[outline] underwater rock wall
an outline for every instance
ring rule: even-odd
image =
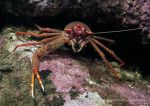
[[[1,0],[0,5],[0,9],[1,17],[7,17],[9,15],[13,16],[26,17],[62,17],[65,19],[66,17],[73,18],[88,19],[96,22],[97,23],[106,22],[110,20],[109,16],[110,17],[114,17],[110,19],[116,18],[121,21],[122,19],[122,23],[128,25],[126,26],[135,25],[142,28],[146,31],[146,32],[149,38],[150,36],[150,26],[150,1],[148,0],[99,0],[90,0],[92,1],[86,0],[12,0]]]
[[[112,9],[116,10],[115,8],[120,8],[120,5],[122,0],[119,2],[116,0],[91,0],[93,1],[85,0],[13,0],[15,1],[7,0],[1,0],[0,5],[0,11],[5,14],[9,14],[15,16],[26,16],[30,17],[45,16],[55,16],[62,13],[70,13],[66,15],[77,16],[81,17],[79,15],[79,13],[81,13],[80,15],[83,16],[87,17],[91,14],[95,15],[95,14],[103,12],[111,12],[114,10]]]
[[[148,34],[148,38],[150,38],[150,0],[127,0],[124,2],[123,9],[124,11],[122,15],[123,15],[123,22],[130,25],[130,24],[133,25],[137,25],[135,24],[139,25],[139,27],[143,28],[143,31],[146,30]]]

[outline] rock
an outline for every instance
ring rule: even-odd
[[[52,72],[51,74],[50,80],[52,81],[56,88],[56,91],[59,92],[63,93],[65,97],[63,98],[65,99],[67,95],[68,97],[66,98],[70,98],[68,94],[70,93],[68,92],[76,92],[83,93],[87,90],[86,89],[83,85],[89,77],[88,70],[85,66],[81,66],[79,62],[77,60],[71,59],[73,58],[68,55],[67,57],[65,54],[60,54],[56,53],[54,54],[50,53],[52,54],[47,55],[45,59],[42,60],[45,61],[40,63],[40,69],[38,70],[48,70]]]
[[[113,11],[110,9],[115,9],[115,6],[121,5],[120,4],[122,0],[120,2],[112,0],[110,1],[104,0],[103,2],[98,0],[91,1],[75,0],[74,1],[70,0],[60,0],[62,1],[56,0],[25,0],[27,1],[21,0],[16,0],[12,2],[13,1],[7,0],[2,0],[0,4],[1,9],[0,7],[1,12],[5,15],[5,14],[9,14],[15,16],[35,17],[40,16],[55,16],[61,14],[67,14],[73,16],[77,16],[80,12],[81,14],[81,16],[85,16],[85,17],[89,16],[93,16],[97,14],[95,13],[100,13],[102,9],[103,10],[108,12],[109,11]],[[68,14],[69,13],[71,14]]]
[[[121,1],[115,0],[104,0],[102,1],[98,0],[94,0],[90,1],[86,0],[59,0],[17,0],[13,1],[9,0],[1,0],[0,5],[0,12],[2,16],[0,17],[9,18],[8,15],[14,16],[25,17],[45,17],[50,16],[55,18],[64,16],[62,17],[65,19],[68,17],[72,19],[89,19],[97,23],[101,24],[111,22],[110,20],[115,21],[114,19],[120,20],[121,19],[124,24],[128,24],[128,26],[132,25],[136,25],[144,30],[146,30],[148,37],[150,36],[150,11],[150,5],[149,0],[137,0],[133,1],[119,0]]]
[[[0,50],[0,61],[1,59],[0,64],[0,72],[9,72],[13,70],[13,61],[12,63],[13,58],[10,52],[6,50],[2,50],[1,52]]]
[[[83,95],[79,95],[79,97],[75,100],[71,100],[66,102],[63,106],[108,106],[105,102],[105,100],[101,98],[98,94],[99,93],[93,92],[89,92],[85,93]]]
[[[130,105],[133,106],[138,106],[148,104],[150,104],[150,92],[148,93],[146,93],[147,91],[146,92],[137,88],[132,87],[134,88],[132,88],[125,84],[120,85],[116,84],[115,84],[111,86],[111,90],[112,89],[116,92],[118,93],[116,94],[120,94],[120,95],[125,97]]]
[[[148,0],[137,0],[133,1],[125,1],[124,4],[123,9],[124,13],[123,11],[122,14],[123,22],[127,24],[134,25],[139,25],[139,27],[143,28],[143,31],[147,31],[148,35],[148,38],[150,38],[150,1]]]
[[[4,37],[0,37],[0,49],[2,49],[5,43],[5,41]]]

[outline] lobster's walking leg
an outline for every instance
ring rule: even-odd
[[[23,32],[17,31],[19,32],[16,32],[17,37],[19,35],[27,35],[39,38],[46,37],[57,36],[61,34],[61,32],[57,33],[44,33],[40,34],[28,32]]]
[[[63,36],[59,37],[61,38],[58,38],[47,44],[38,49],[33,55],[32,60],[32,71],[34,74],[33,76],[32,74],[31,89],[31,94],[33,98],[34,96],[34,82],[33,78],[34,80],[34,75],[35,75],[43,91],[44,91],[44,87],[41,80],[40,76],[38,72],[39,66],[39,62],[42,57],[43,56],[48,52],[50,52],[58,48],[63,44],[68,42],[68,38],[67,38]]]
[[[105,57],[104,53],[103,53],[93,41],[90,41],[91,44],[94,48],[99,54],[108,67],[109,69],[110,67],[110,69],[117,80],[119,80],[119,77],[116,71]]]
[[[36,24],[35,25],[38,29],[40,32],[51,32],[58,33],[62,31],[60,30],[49,28],[43,28]]]
[[[96,39],[103,40],[111,43],[115,43],[115,41],[111,39],[106,38],[98,36],[92,36]]]
[[[43,40],[39,42],[30,43],[17,45],[14,49],[13,52],[19,47],[28,46],[41,45],[39,44],[47,43],[53,40],[58,38],[59,37],[61,36],[55,36],[57,37],[48,38]]]
[[[34,91],[33,93],[34,89],[34,82],[35,76],[33,70],[32,72],[32,76],[31,79],[32,77],[31,82],[31,94],[34,99]]]
[[[124,65],[125,64],[115,53],[104,45],[100,42],[95,39],[92,39],[93,43],[94,42],[105,50],[113,57],[119,62],[120,62],[120,66]]]

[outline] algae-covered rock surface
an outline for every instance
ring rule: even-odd
[[[100,58],[94,57],[95,59],[83,56],[83,55],[73,53],[70,49],[64,46],[61,48],[48,54],[41,59],[40,64],[39,72],[43,82],[45,89],[44,93],[35,79],[35,98],[32,98],[30,93],[31,73],[32,72],[31,67],[32,67],[31,60],[33,54],[39,46],[20,47],[14,52],[12,52],[16,45],[35,41],[39,39],[37,39],[25,36],[17,38],[15,34],[16,31],[31,31],[36,33],[39,31],[29,29],[22,27],[15,27],[11,26],[9,27],[5,27],[0,33],[0,106],[142,106],[146,106],[150,105],[150,81],[144,79],[138,71],[134,72],[131,70],[126,70],[119,68],[117,62],[111,62],[121,78],[118,82],[113,77],[110,70],[108,69]]]

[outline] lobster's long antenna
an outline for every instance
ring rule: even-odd
[[[135,28],[133,29],[129,29],[116,31],[112,31],[100,32],[95,32],[91,34],[101,34],[110,33],[114,33],[125,32],[137,30],[142,30],[144,28]]]

